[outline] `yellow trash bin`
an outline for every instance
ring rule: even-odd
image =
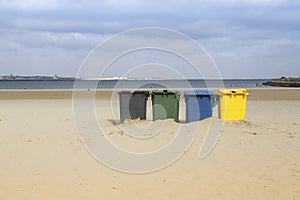
[[[247,89],[233,89],[231,90],[219,90],[218,94],[219,98],[219,117],[223,120],[245,120],[246,116],[246,108],[247,96],[250,94],[245,90]]]

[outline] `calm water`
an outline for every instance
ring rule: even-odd
[[[99,82],[95,81],[80,81],[80,88],[93,88],[95,84],[99,88],[107,89],[118,88],[173,88],[205,88],[208,86],[212,88],[220,88],[222,81],[218,80],[211,80],[207,81],[201,80],[190,80],[186,81],[180,80],[118,80],[104,80]],[[74,81],[63,81],[59,80],[51,81],[35,81],[30,80],[26,81],[0,81],[0,89],[72,89],[74,85]],[[266,86],[262,86],[262,83],[267,81],[267,79],[245,79],[247,80],[239,79],[234,79],[230,80],[224,80],[223,82],[225,88],[245,88],[268,87]]]

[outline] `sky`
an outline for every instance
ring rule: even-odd
[[[269,78],[285,76],[300,77],[300,2],[291,0],[225,0],[221,1],[213,0],[154,0],[150,1],[136,0],[98,0],[0,0],[0,75],[12,74],[17,75],[43,75],[76,76],[81,64],[95,46],[112,36],[126,30],[145,27],[161,27],[176,30],[192,38],[205,48],[217,66],[222,78]],[[107,76],[120,76],[118,66],[114,70],[110,70]],[[187,78],[197,78],[191,70]],[[144,63],[151,72],[151,67],[145,58]],[[188,71],[182,64],[182,69],[178,68],[183,71]],[[142,59],[144,55],[136,55]],[[119,63],[120,68],[123,63]]]

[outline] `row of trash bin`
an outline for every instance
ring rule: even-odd
[[[212,91],[206,90],[197,90],[185,91],[184,94],[186,105],[186,122],[198,121],[212,116],[212,108],[218,104],[218,108],[219,118],[226,120],[244,120],[246,117],[246,102],[248,94],[245,89],[237,89],[233,90],[220,90],[217,94]],[[133,92],[127,91],[123,91],[119,92],[120,108],[120,119],[122,123],[126,118],[131,119],[135,119],[139,118],[143,120],[146,119],[146,110],[148,97],[151,95],[152,105],[153,120],[172,118],[178,122],[179,110],[179,105],[181,93],[175,90],[153,90],[152,92],[146,91],[137,91]]]

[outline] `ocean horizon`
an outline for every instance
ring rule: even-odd
[[[270,86],[265,86],[262,84],[270,79],[222,79],[224,80],[212,79],[206,80],[200,79],[178,80],[164,79],[166,80],[129,80],[76,80],[81,89],[88,89],[97,87],[97,89],[105,89],[138,88],[190,88],[219,88],[224,85],[225,88],[259,88],[263,87],[270,88]],[[0,80],[0,89],[70,89],[74,88],[75,80]]]

